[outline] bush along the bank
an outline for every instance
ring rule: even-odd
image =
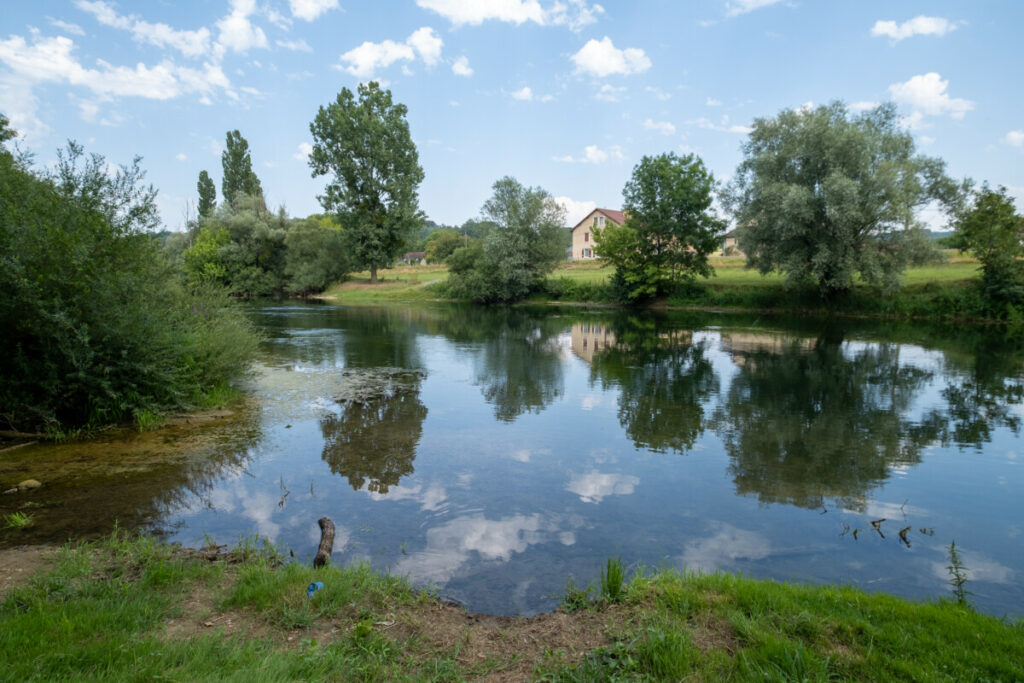
[[[247,368],[259,339],[241,312],[230,304],[222,290],[212,286],[188,287],[149,231],[158,224],[154,188],[142,184],[144,176],[138,160],[112,174],[102,156],[85,154],[81,146],[70,142],[53,171],[33,171],[29,159],[0,150],[0,321],[4,352],[0,357],[0,429],[55,432],[131,420],[148,424],[155,413],[206,405],[212,395],[223,395],[227,383]]]

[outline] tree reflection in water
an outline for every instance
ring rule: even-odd
[[[637,448],[646,448],[659,453],[672,452],[683,454],[692,448],[696,440],[704,431],[705,405],[710,397],[719,391],[719,380],[706,355],[706,343],[693,343],[691,331],[670,325],[666,319],[658,315],[640,316],[619,316],[606,324],[610,330],[604,348],[593,352],[591,357],[592,375],[606,385],[619,387],[618,420]]]
[[[739,370],[713,423],[732,459],[729,469],[740,494],[755,494],[762,502],[781,502],[808,508],[821,507],[828,497],[851,509],[864,509],[869,490],[883,483],[893,466],[918,464],[922,448],[937,439],[940,430],[936,420],[912,421],[905,416],[916,393],[931,379],[932,373],[900,362],[899,345],[880,343],[850,351],[834,338],[783,338],[776,335],[723,335],[723,348],[731,352]]]
[[[362,401],[349,401],[344,405],[340,416],[328,415],[321,419],[320,425],[325,441],[322,457],[333,472],[347,477],[353,489],[359,490],[366,486],[369,491],[385,494],[405,476],[412,474],[416,448],[422,434],[422,425],[428,411],[419,398],[419,380],[415,384],[397,392],[392,396],[382,396]]]
[[[539,413],[564,393],[562,350],[558,338],[564,330],[564,321],[558,318],[506,307],[460,309],[460,315],[452,315],[439,322],[442,334],[456,343],[472,343],[476,380],[486,401],[494,406],[495,418],[510,423],[524,413]]]

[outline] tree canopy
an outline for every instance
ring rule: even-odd
[[[252,163],[248,142],[237,129],[226,133],[226,145],[221,157],[223,170],[222,187],[222,195],[226,202],[234,206],[240,193],[252,197],[262,197],[262,188],[259,180],[252,168]]]
[[[608,263],[616,268],[615,281],[622,298],[631,301],[666,295],[675,290],[681,282],[712,273],[707,257],[718,247],[724,224],[711,210],[714,179],[698,156],[667,153],[652,157],[643,156],[623,190],[626,220],[624,225],[595,230],[596,252]]]
[[[982,293],[987,301],[999,308],[1024,305],[1024,264],[1021,260],[1024,255],[1024,217],[1017,214],[1013,200],[1003,186],[994,191],[986,185],[974,194],[969,204],[957,218],[955,238],[960,248],[972,250],[982,265]]]
[[[212,213],[216,205],[216,190],[213,182],[206,170],[201,170],[197,184],[197,189],[199,197],[198,209],[199,217],[202,219],[208,218]]]
[[[331,178],[319,199],[325,210],[334,213],[346,231],[354,259],[359,266],[370,269],[372,282],[376,282],[378,269],[390,265],[405,247],[413,231],[423,221],[418,206],[418,188],[424,177],[406,119],[407,107],[393,102],[391,93],[376,82],[358,85],[358,96],[344,87],[333,103],[320,107],[310,127],[314,142],[309,161],[314,177],[330,174]]]
[[[742,149],[744,157],[724,199],[736,220],[738,247],[747,254],[748,264],[764,274],[779,269],[793,283],[813,282],[825,298],[850,289],[857,274],[867,283],[889,290],[896,288],[910,253],[906,245],[915,225],[915,210],[935,200],[952,207],[960,196],[958,187],[945,174],[942,160],[915,154],[913,138],[902,126],[895,105],[887,104],[854,116],[841,101],[809,110],[784,110],[773,118],[758,118]]]
[[[564,256],[561,231],[565,212],[544,189],[539,187],[527,188],[511,177],[504,177],[493,184],[494,195],[483,205],[483,216],[495,225],[485,233],[481,243],[456,249],[448,259],[450,272],[449,285],[455,295],[484,303],[516,301],[526,296],[543,282],[546,276]]]

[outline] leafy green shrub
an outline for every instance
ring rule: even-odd
[[[0,420],[15,429],[56,431],[75,426],[94,426],[190,405],[209,388],[236,376],[250,361],[257,338],[239,310],[228,306],[225,294],[211,286],[190,292],[149,231],[158,224],[154,188],[141,186],[144,175],[138,159],[111,175],[100,155],[85,155],[81,146],[70,142],[51,173],[31,171],[28,159],[0,151],[0,292],[0,329],[4,329],[5,351],[0,358]]]

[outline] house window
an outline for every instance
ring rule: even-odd
[[[603,216],[598,218],[598,226],[602,228],[605,224],[605,219]]]
[[[589,234],[590,233],[586,232],[584,234],[584,242],[589,242]]]
[[[583,257],[586,258],[590,258],[591,256],[591,251],[589,248],[583,250]]]
[[[593,225],[596,227],[598,224],[598,217],[594,217],[593,221]]]

